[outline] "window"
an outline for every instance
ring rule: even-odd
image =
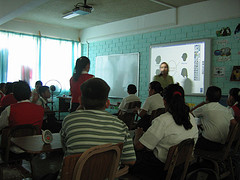
[[[58,80],[61,84],[63,90],[69,90],[69,80],[72,75],[75,60],[80,56],[80,43],[72,41],[62,40],[43,37],[32,36],[6,32],[0,32],[0,60],[1,70],[3,70],[2,74],[6,74],[5,80],[1,79],[2,82],[12,82],[20,80],[24,80],[28,82],[33,89],[35,84],[36,80],[41,80],[44,84],[48,81],[53,79]]]

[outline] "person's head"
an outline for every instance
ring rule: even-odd
[[[169,67],[167,63],[166,62],[162,62],[160,65],[160,69],[161,73],[159,74],[164,75],[168,75],[169,69]]]
[[[43,86],[39,87],[39,94],[42,98],[47,99],[51,97],[50,91],[48,86]]]
[[[99,78],[91,78],[84,82],[81,86],[81,94],[82,92],[81,99],[81,104],[84,108],[85,109],[89,109],[102,110],[108,107],[110,103],[108,99],[108,93],[109,95],[110,88],[107,83],[103,80]]]
[[[170,85],[166,87],[163,91],[163,98],[166,111],[167,111],[172,115],[174,120],[177,125],[183,125],[183,127],[187,130],[192,128],[192,123],[191,125],[189,114],[190,110],[188,106],[185,103],[184,95],[184,91],[182,87],[177,84],[170,84]]]
[[[208,87],[206,94],[206,101],[209,102],[219,102],[221,98],[221,89],[219,87],[215,86],[212,86]]]
[[[6,91],[6,83],[0,83],[0,89],[5,95]]]
[[[133,84],[129,84],[127,90],[128,93],[131,94],[135,94],[137,91],[137,89],[135,85]]]
[[[41,83],[43,82],[39,80],[35,82],[35,87],[36,91],[40,86],[44,85]]]
[[[184,95],[184,91],[182,87],[177,84],[170,84],[170,85],[166,87],[163,91],[163,97],[166,111],[167,111],[172,115],[174,120],[177,125],[183,125],[186,130],[190,129],[192,128],[192,124],[191,124],[189,115],[190,109],[185,103]]]
[[[152,81],[149,85],[149,96],[153,95],[157,93],[162,94],[163,89],[161,85],[158,81]]]
[[[6,95],[11,94],[9,93],[13,93],[13,85],[15,85],[11,82],[7,82],[6,85]]]
[[[27,82],[23,81],[17,81],[19,82],[15,82],[13,88],[13,94],[17,101],[27,100],[30,99],[31,94],[31,90],[29,84]]]
[[[82,71],[86,71],[88,72],[90,68],[90,62],[89,58],[88,58],[84,56],[83,56],[79,58],[78,58],[76,62],[75,68],[74,69],[73,78],[76,82],[77,81],[79,77],[82,73]]]
[[[227,103],[229,106],[233,106],[237,101],[239,104],[240,100],[240,88],[231,88],[229,91],[228,100],[227,98]]]

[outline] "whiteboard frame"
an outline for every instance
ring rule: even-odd
[[[205,96],[206,94],[207,89],[210,85],[211,79],[211,57],[212,51],[211,46],[212,40],[211,38],[208,38],[204,39],[199,39],[182,41],[159,44],[156,44],[150,45],[149,50],[149,79],[151,83],[153,77],[151,77],[151,66],[152,60],[151,62],[152,56],[152,48],[162,47],[167,46],[182,45],[194,43],[204,42],[205,44],[205,53],[204,70],[204,92],[202,93],[196,93],[186,94],[184,95],[191,96]],[[173,78],[174,80],[174,77]]]

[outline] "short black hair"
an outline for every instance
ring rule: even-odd
[[[206,96],[209,102],[219,102],[221,98],[221,89],[219,87],[215,86],[212,86],[208,87],[206,94]]]
[[[108,99],[108,95],[110,90],[110,88],[107,83],[103,80],[99,78],[91,78],[84,82],[81,86],[81,94],[82,92],[81,99],[81,105],[86,109],[103,109]]]
[[[17,101],[20,101],[30,99],[31,94],[31,90],[29,84],[25,81],[17,81],[19,82],[14,82],[13,90],[13,94]]]
[[[154,90],[156,93],[160,93],[161,94],[163,90],[163,89],[160,82],[156,81],[152,81],[149,85],[150,85],[150,88]]]
[[[135,85],[133,84],[129,84],[127,90],[128,93],[131,94],[135,94],[137,91],[137,89]]]
[[[39,95],[42,96],[42,94],[46,92],[49,88],[48,86],[40,86],[38,92],[39,90]]]
[[[42,86],[42,84],[43,86],[42,81],[39,80],[35,82],[35,87],[37,85]]]

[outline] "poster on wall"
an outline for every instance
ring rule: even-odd
[[[213,72],[213,76],[216,77],[224,77],[225,75],[225,67],[214,67]]]
[[[240,66],[233,66],[233,68],[230,79],[232,81],[240,81]]]

